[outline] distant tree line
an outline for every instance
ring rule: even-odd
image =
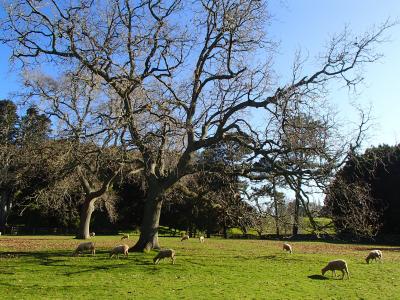
[[[51,136],[51,119],[44,114],[40,114],[35,107],[29,107],[23,116],[19,117],[15,103],[9,100],[0,100],[0,134],[2,163],[0,189],[0,226],[4,229],[6,225],[23,225],[28,228],[57,227],[63,232],[78,232],[83,221],[80,216],[85,204],[84,185],[80,184],[80,179],[73,170],[84,164],[91,152],[100,155],[92,146],[80,145],[79,149],[84,151],[77,157],[77,146],[71,147],[71,141]],[[239,183],[238,178],[228,178],[214,174],[210,177],[203,172],[189,178],[185,185],[180,185],[165,196],[167,204],[162,217],[163,225],[182,230],[188,230],[191,234],[197,231],[216,233],[222,230],[226,234],[228,228],[240,225],[238,214],[245,216],[254,209],[239,197],[238,189],[233,182]],[[95,205],[94,214],[90,220],[92,230],[103,232],[121,229],[135,229],[141,225],[146,189],[140,176],[131,176],[122,170],[122,174],[115,179],[111,188],[106,190]],[[99,177],[106,176],[111,164],[105,155],[101,155],[103,165],[96,171]],[[218,159],[214,154],[205,154],[197,158],[204,164],[216,163]],[[205,162],[207,156],[213,157],[213,161]],[[72,150],[76,156],[71,155]],[[242,228],[247,228],[244,223]]]
[[[328,196],[326,197],[325,204],[332,217],[337,230],[343,235],[364,236],[372,236],[380,234],[400,234],[400,189],[399,185],[400,179],[400,145],[392,146],[383,145],[367,149],[364,154],[352,154],[349,158],[344,166],[338,173],[329,190]]]
[[[161,225],[194,235],[199,232],[209,235],[217,233],[227,237],[229,228],[239,228],[245,234],[251,229],[256,230],[260,237],[269,229],[275,228],[275,234],[297,234],[300,224],[299,218],[323,216],[332,218],[338,234],[357,236],[374,236],[378,234],[400,234],[400,192],[397,184],[400,178],[400,146],[381,146],[369,149],[363,154],[350,153],[344,165],[336,174],[332,183],[328,185],[324,208],[309,202],[305,207],[303,202],[287,199],[278,187],[287,186],[283,177],[270,175],[269,179],[262,185],[251,187],[250,183],[232,170],[250,152],[236,143],[221,144],[197,154],[196,161],[203,169],[184,179],[164,196],[165,205],[161,215]],[[16,104],[9,100],[0,100],[0,154],[2,160],[0,186],[0,225],[23,225],[27,228],[59,228],[62,232],[79,233],[83,221],[81,215],[85,202],[84,187],[74,170],[78,166],[83,166],[93,152],[101,158],[101,162],[92,173],[99,177],[89,177],[95,182],[114,175],[113,169],[118,171],[109,188],[100,196],[93,209],[93,217],[89,219],[91,229],[100,232],[108,232],[126,229],[136,229],[140,227],[147,189],[139,173],[132,174],[119,166],[115,167],[108,157],[117,152],[97,151],[94,146],[80,145],[81,155],[72,155],[70,141],[51,136],[51,119],[33,106],[28,108],[22,116],[18,116]],[[252,173],[252,177],[262,173]],[[256,166],[263,165],[261,160]],[[97,161],[89,158],[90,162]]]
[[[42,228],[59,228],[61,232],[80,233],[82,222],[81,213],[85,204],[85,196],[84,187],[75,172],[76,168],[85,164],[92,153],[100,154],[94,146],[79,145],[80,153],[76,151],[77,145],[71,146],[71,140],[51,136],[51,119],[47,116],[39,113],[36,107],[29,107],[23,116],[18,116],[16,104],[9,100],[0,100],[1,153],[2,157],[2,175],[0,185],[1,195],[0,226],[4,229],[6,225],[23,225],[32,231]],[[266,211],[258,209],[243,194],[248,188],[248,184],[228,170],[247,153],[244,148],[231,142],[230,146],[221,144],[198,155],[196,160],[203,166],[203,170],[189,176],[165,196],[165,206],[161,218],[162,225],[179,230],[187,231],[191,235],[201,232],[208,235],[219,233],[226,237],[229,229],[233,227],[240,228],[244,234],[250,229],[257,228],[260,235],[265,232],[268,224],[267,218],[273,214],[271,210]],[[142,221],[142,214],[147,190],[139,174],[132,176],[124,170],[118,169],[122,172],[113,181],[112,187],[101,195],[93,210],[93,216],[90,220],[90,229],[106,232],[122,229],[137,229]],[[290,232],[291,215],[294,211],[289,212],[290,203],[285,202],[284,194],[279,193],[280,209],[279,215],[281,226],[276,226],[278,235],[280,227],[286,222],[286,232]],[[102,164],[96,172],[100,179],[108,174],[112,165],[102,149]],[[268,191],[264,191],[260,195],[267,195]],[[219,172],[208,171],[217,168]]]

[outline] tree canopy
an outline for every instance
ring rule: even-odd
[[[357,235],[374,235],[382,233],[396,234],[400,233],[400,221],[399,217],[400,209],[400,191],[398,187],[398,183],[400,179],[400,145],[394,146],[382,145],[380,146],[367,149],[364,154],[350,156],[342,170],[337,174],[335,179],[330,187],[325,203],[331,212],[332,217],[336,226],[340,231]]]

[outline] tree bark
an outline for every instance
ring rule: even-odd
[[[275,214],[274,218],[276,227],[276,233],[277,237],[280,237],[280,230],[279,225],[280,227],[279,220],[279,216],[278,201],[276,191],[276,186],[275,179],[273,179],[272,182],[273,186],[273,190],[274,206]]]
[[[312,213],[309,208],[308,203],[305,202],[303,198],[301,198],[301,202],[305,212],[310,222],[311,227],[312,225],[313,233],[318,237],[319,237],[318,230],[318,226],[313,217]]]
[[[94,210],[94,204],[97,198],[87,198],[83,204],[82,209],[81,207],[80,224],[79,231],[76,237],[76,238],[81,239],[89,239],[90,237],[90,223],[92,214]]]
[[[228,238],[227,227],[224,223],[223,228],[223,235],[224,239],[227,239]]]
[[[300,200],[301,178],[298,178],[296,190],[295,204],[294,207],[294,221],[292,231],[292,235],[297,235],[299,230],[299,216]]]
[[[242,233],[242,236],[245,238],[247,238],[247,228],[246,227],[242,227],[241,229]]]
[[[7,221],[8,216],[10,212],[11,208],[10,192],[6,190],[2,190],[0,194],[0,231],[4,231]]]
[[[148,251],[152,249],[160,249],[158,238],[158,233],[159,223],[162,205],[161,197],[164,191],[159,187],[153,185],[149,187],[149,192],[145,203],[144,212],[139,239],[135,245],[128,250],[131,251],[139,252],[143,251]]]
[[[295,218],[292,230],[292,235],[297,235],[298,233],[299,226],[298,225],[298,215],[295,215]]]
[[[80,222],[80,226],[79,231],[76,238],[81,239],[90,239],[90,226],[91,216],[94,210],[94,204],[96,200],[107,192],[114,179],[115,179],[119,171],[115,171],[113,174],[103,181],[100,188],[96,190],[93,189],[94,184],[90,183],[84,172],[80,166],[78,166],[77,171],[81,185],[85,192],[85,200],[82,207],[81,211]]]

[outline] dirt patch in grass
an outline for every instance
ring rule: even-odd
[[[396,247],[382,246],[371,247],[371,245],[362,245],[344,244],[322,243],[315,243],[293,242],[289,244],[291,244],[294,252],[298,253],[327,254],[336,254],[339,252],[344,254],[347,253],[351,253],[355,251],[363,252],[364,253],[369,251],[373,249],[380,249],[383,251],[400,251],[400,248]]]
[[[33,237],[5,237],[3,236],[0,240],[0,251],[9,252],[26,252],[49,251],[56,251],[65,250],[72,251],[81,243],[87,241],[83,240],[78,240],[71,237],[45,237],[41,238]],[[91,239],[96,245],[96,249],[108,250],[119,244],[123,244],[124,243],[130,246],[134,244],[133,240],[120,242],[120,237],[116,236],[114,241],[114,238],[102,239]]]

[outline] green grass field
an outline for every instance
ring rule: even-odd
[[[362,245],[335,244],[315,242],[291,242],[295,252],[291,255],[281,251],[282,242],[263,240],[236,240],[208,239],[201,245],[196,238],[181,243],[179,238],[164,237],[159,240],[163,246],[175,249],[177,253],[176,264],[172,265],[169,260],[161,261],[158,266],[151,263],[156,252],[144,253],[130,253],[129,258],[109,259],[108,252],[111,247],[120,243],[118,236],[96,236],[97,254],[93,257],[88,254],[77,257],[71,257],[71,252],[80,241],[64,236],[0,236],[0,299],[379,299],[400,299],[400,248],[384,246],[374,247]],[[330,259],[342,258],[348,262],[350,273],[350,280],[343,280],[332,278],[330,272],[324,277],[320,276],[320,270]],[[383,262],[366,265],[364,258],[371,248],[382,248],[384,257]],[[132,245],[137,237],[132,237],[128,244]]]

